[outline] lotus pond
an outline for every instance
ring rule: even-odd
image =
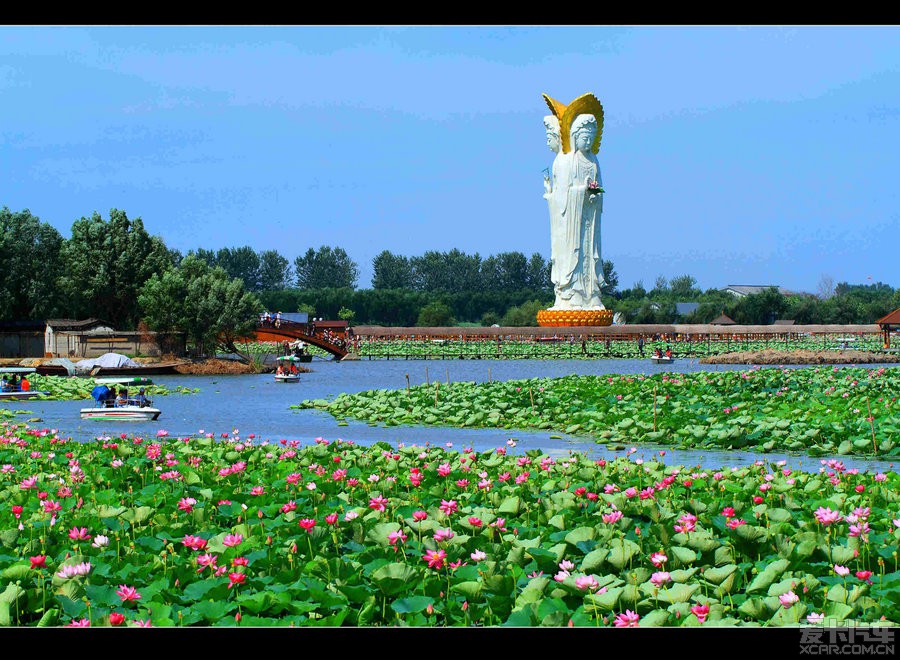
[[[387,425],[418,424],[445,426],[551,430],[594,437],[608,446],[649,442],[682,448],[737,449],[762,451],[802,451],[814,456],[847,454],[884,458],[900,456],[897,396],[900,392],[900,368],[826,368],[756,369],[737,371],[642,375],[586,375],[487,382],[430,383],[399,390],[373,390],[339,395],[331,399],[304,400],[298,407],[324,409],[339,419],[352,418]]]
[[[700,469],[623,457],[608,462],[577,453],[555,459],[532,450],[515,457],[503,446],[486,451],[381,443],[366,447],[321,438],[307,447],[291,441],[267,443],[255,437],[196,435],[183,437],[122,435],[76,443],[56,431],[0,422],[0,625],[29,626],[602,626],[758,626],[821,625],[836,620],[870,623],[900,621],[900,576],[897,553],[900,536],[900,475],[846,469],[839,460],[823,460],[819,473],[800,472],[763,460],[742,468]]]

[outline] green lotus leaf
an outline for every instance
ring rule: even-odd
[[[716,585],[720,585],[725,579],[734,574],[738,567],[734,563],[719,567],[708,569],[703,572],[703,578]]]
[[[435,602],[433,598],[425,596],[413,596],[391,602],[391,608],[399,614],[405,614],[416,613],[424,611]]]
[[[624,539],[619,542],[614,541],[606,560],[609,563],[620,571],[630,559],[636,554],[640,552],[640,546],[628,539]]]
[[[409,584],[415,581],[419,578],[419,574],[417,570],[406,564],[400,563],[392,563],[383,566],[375,570],[371,576],[372,580],[385,595],[391,596],[400,593],[409,589]]]

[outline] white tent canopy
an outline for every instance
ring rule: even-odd
[[[129,367],[139,367],[141,365],[124,355],[116,353],[106,353],[96,358],[80,360],[74,365],[77,371],[90,371],[98,367],[110,368]]]

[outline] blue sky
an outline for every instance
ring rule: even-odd
[[[369,287],[374,256],[384,249],[409,256],[455,248],[484,256],[509,251],[550,255],[549,215],[543,196],[542,172],[553,161],[544,136],[544,92],[565,103],[589,91],[604,105],[605,122],[599,160],[606,192],[602,222],[602,257],[613,260],[623,289],[640,280],[650,289],[658,276],[693,275],[703,289],[734,284],[772,284],[815,293],[824,275],[837,282],[900,284],[900,193],[900,28],[888,26],[379,27],[373,26],[70,27],[0,26],[0,206],[30,211],[68,236],[74,219],[119,207],[178,250],[249,246],[277,250],[290,259],[322,245],[342,246],[361,267],[360,287]]]

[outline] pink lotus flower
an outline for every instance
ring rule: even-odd
[[[445,515],[450,515],[458,511],[458,506],[457,501],[453,500],[442,500],[439,508]]]
[[[311,529],[315,527],[316,523],[315,519],[306,518],[299,520],[298,525],[307,532],[310,532]]]
[[[810,613],[806,618],[809,624],[815,625],[821,623],[824,619],[824,613]]]
[[[82,618],[83,619],[73,620],[65,627],[90,627],[90,620]]]
[[[848,575],[850,571],[847,567],[839,565],[834,565],[833,569],[835,573],[839,576],[844,577]]]
[[[76,540],[90,540],[91,536],[87,533],[87,529],[83,527],[79,528],[74,526],[68,533],[69,538]]]
[[[622,511],[617,510],[607,514],[602,514],[602,519],[605,524],[614,524],[623,517]]]
[[[194,498],[186,497],[180,500],[178,504],[178,509],[188,513],[193,511],[193,507],[197,502]]]
[[[440,542],[448,540],[454,536],[454,532],[449,529],[439,529],[434,532],[433,537],[436,542]]]
[[[109,616],[109,622],[111,626],[117,626],[122,625],[125,621],[125,616],[118,612],[111,612]]]
[[[839,522],[843,519],[842,515],[837,511],[833,511],[829,508],[820,507],[815,512],[815,517],[818,522],[823,525],[826,526]]]
[[[794,604],[799,601],[799,597],[793,591],[789,591],[779,596],[779,601],[786,609],[789,608]]]
[[[740,526],[746,524],[746,520],[735,518],[727,521],[725,525],[731,529],[735,529]]]
[[[283,505],[280,509],[282,513],[287,513],[293,511],[297,509],[297,505],[295,501],[291,500]]]
[[[617,615],[615,621],[615,627],[639,627],[639,620],[640,618],[638,614],[630,610],[626,610],[625,612]]]
[[[47,568],[46,563],[46,555],[37,555],[29,558],[31,564],[30,569]]]
[[[857,571],[855,575],[859,579],[865,581],[870,584],[871,584],[870,578],[873,571],[863,570],[861,571]]]
[[[325,516],[325,520],[327,524],[331,525],[335,525],[337,523],[338,519],[338,514],[336,513],[332,513]]]
[[[134,623],[134,627],[139,627],[146,628],[153,627],[150,619],[146,619],[148,620],[136,620],[132,623]]]
[[[228,588],[230,589],[237,585],[243,584],[246,580],[246,575],[242,573],[236,572],[232,572],[228,574],[229,582]]]
[[[445,566],[447,554],[442,548],[438,550],[429,550],[424,553],[423,560],[427,562],[430,568],[439,569]]]
[[[582,590],[589,590],[593,591],[599,588],[599,584],[596,579],[592,574],[587,576],[580,576],[575,579],[575,583],[576,587]]]
[[[208,554],[199,555],[197,558],[197,563],[200,567],[197,572],[201,571],[206,567],[210,567],[213,571],[218,567],[216,566],[217,560],[217,555]]]
[[[700,624],[704,623],[709,613],[709,607],[707,603],[702,605],[695,605],[691,607],[691,611],[697,618]]]
[[[725,507],[720,514],[727,518],[734,517],[735,515],[735,511],[733,507]]]
[[[224,546],[229,547],[234,547],[240,545],[243,541],[243,536],[240,534],[229,534],[224,537],[222,542]]]
[[[666,563],[668,559],[666,555],[661,552],[658,552],[651,555],[650,560],[656,567],[660,567]]]
[[[253,488],[252,487],[250,494],[254,496],[258,496],[263,495],[265,491],[263,486],[257,486]]]
[[[19,505],[13,505],[11,508],[12,512],[14,515],[16,519],[20,519],[21,515],[23,511],[23,507]]]
[[[92,567],[90,563],[85,562],[80,564],[64,566],[60,568],[56,575],[62,579],[69,579],[73,577],[82,576],[90,572]]]
[[[650,579],[651,583],[658,588],[662,587],[671,581],[670,573],[664,571],[662,572],[657,572],[653,573]]]
[[[116,591],[116,593],[120,598],[122,602],[135,601],[140,599],[141,595],[135,588],[125,585],[119,585],[119,587]]]
[[[412,515],[413,520],[419,522],[426,519],[428,515],[425,511],[421,510],[416,510]]]
[[[480,562],[486,558],[486,553],[480,550],[476,550],[476,551],[470,554],[471,559],[476,562]]]
[[[386,510],[387,499],[381,496],[376,496],[371,498],[369,502],[369,508],[382,512]]]
[[[624,493],[627,498],[632,498],[636,496],[637,494],[637,489],[633,487],[629,487]]]
[[[206,540],[200,537],[190,535],[186,535],[182,540],[182,544],[187,547],[194,550],[202,550],[206,548],[207,542]]]

